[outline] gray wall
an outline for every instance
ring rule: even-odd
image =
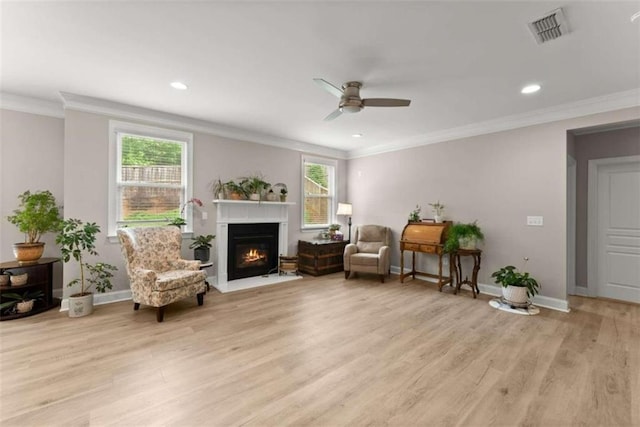
[[[486,235],[480,282],[491,283],[490,273],[508,262],[519,266],[524,255],[531,259],[527,267],[541,282],[543,295],[564,300],[566,296],[566,177],[567,131],[640,118],[640,107],[617,111],[415,148],[346,161],[338,161],[339,200],[352,202],[354,207],[353,224],[374,223],[389,225],[394,233],[392,264],[399,267],[399,252],[397,243],[410,211],[418,204],[423,205],[423,217],[431,216],[427,203],[439,200],[446,205],[445,217],[457,221],[478,220]],[[15,208],[17,195],[26,189],[50,189],[65,206],[65,215],[98,222],[105,231],[107,227],[108,126],[109,116],[66,109],[65,120],[2,110],[0,208],[3,218]],[[194,132],[194,196],[205,200],[209,219],[195,221],[196,234],[215,232],[215,214],[209,183],[216,178],[228,179],[256,171],[262,172],[270,182],[286,182],[290,188],[290,200],[298,204],[290,210],[289,253],[295,253],[298,239],[310,236],[300,231],[300,152]],[[115,290],[128,289],[118,244],[109,242],[104,232],[97,247],[103,259],[122,268],[115,281]],[[0,251],[3,259],[13,259],[10,243],[23,239],[14,227],[3,219],[0,223]],[[526,215],[542,215],[546,224],[540,228],[526,226]],[[65,282],[74,278],[76,272],[70,267],[65,269]],[[57,256],[56,248],[49,244],[47,255]],[[26,177],[18,174],[25,169],[33,173]],[[191,255],[185,241],[185,256]],[[431,260],[421,260],[430,269]]]
[[[576,171],[576,262],[576,286],[587,287],[587,245],[588,239],[587,235],[588,187],[588,160],[636,155],[640,155],[640,127],[629,128],[575,136],[575,157],[577,166]]]

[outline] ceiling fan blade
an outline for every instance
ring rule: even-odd
[[[340,109],[337,109],[324,118],[324,121],[330,121],[340,116],[342,113]]]
[[[320,78],[314,78],[313,80],[323,89],[328,92],[337,97],[340,98],[343,96],[343,91],[325,80]]]
[[[368,99],[363,99],[362,102],[365,107],[404,107],[410,105],[411,100],[402,99],[382,98],[370,98]]]

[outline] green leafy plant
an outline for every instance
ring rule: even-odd
[[[507,286],[526,287],[528,296],[532,297],[538,294],[540,287],[536,279],[531,276],[528,272],[520,272],[513,266],[509,265],[501,268],[490,276],[494,278],[496,283],[506,288]],[[529,258],[525,258],[525,264],[528,259]]]
[[[89,289],[93,284],[98,292],[105,292],[112,287],[110,280],[113,276],[112,272],[118,270],[115,266],[108,264],[99,262],[93,265],[86,262],[84,257],[87,255],[99,256],[95,248],[96,236],[100,231],[100,227],[95,223],[89,222],[85,223],[78,219],[68,219],[64,220],[55,241],[60,247],[63,261],[66,263],[73,259],[79,263],[80,269],[80,278],[76,278],[67,284],[70,287],[80,283],[80,293],[72,296],[81,296],[89,294]]]
[[[47,232],[54,232],[58,230],[61,218],[55,198],[51,192],[47,190],[33,193],[26,191],[18,196],[20,203],[19,208],[15,210],[13,215],[7,217],[8,221],[17,226],[21,232],[25,233],[25,243],[35,243],[39,242],[41,235]]]
[[[461,239],[475,239],[479,241],[484,240],[484,235],[477,223],[477,221],[470,223],[457,223],[448,228],[447,237],[444,247],[445,252],[453,252],[459,249],[460,245],[459,243]]]
[[[245,188],[241,185],[233,180],[230,180],[224,184],[225,189],[228,195],[235,193],[236,194],[241,198],[242,198],[246,199],[248,195],[247,194]]]
[[[21,294],[11,292],[3,293],[2,298],[8,301],[0,303],[0,310],[12,311],[15,305],[21,302],[26,302],[32,300],[40,300],[45,295],[40,289],[35,291],[26,291]]]
[[[224,198],[225,185],[221,180],[219,177],[218,179],[213,181],[212,186],[212,191],[214,195],[214,197],[218,198],[221,194]]]
[[[189,245],[190,250],[191,249],[204,248],[211,248],[212,246],[211,242],[215,237],[215,235],[201,235],[190,239],[194,241]]]
[[[241,178],[240,182],[240,186],[244,189],[245,194],[249,195],[252,194],[261,194],[261,192],[271,187],[271,184],[264,180],[264,178],[260,175],[254,175],[250,176]]]
[[[416,209],[410,212],[408,220],[410,221],[408,222],[419,222],[420,220],[421,207],[418,205],[416,205]]]
[[[330,224],[328,228],[330,232],[331,231],[339,231],[341,227],[341,224]]]

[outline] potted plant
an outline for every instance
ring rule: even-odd
[[[280,201],[282,202],[286,202],[288,191],[286,186],[280,189]]]
[[[80,292],[73,294],[69,297],[69,317],[80,317],[93,313],[93,295],[89,290],[92,285],[97,291],[102,293],[112,288],[110,280],[113,276],[113,271],[118,270],[115,266],[105,263],[90,264],[84,259],[88,255],[98,256],[95,246],[96,237],[100,230],[99,226],[94,223],[85,223],[78,219],[65,219],[56,238],[56,243],[61,247],[62,258],[65,263],[73,259],[78,262],[80,269],[80,277],[69,282],[67,286],[71,287],[80,283]]]
[[[35,291],[26,291],[21,294],[10,292],[12,293],[3,293],[1,298],[8,300],[0,304],[0,309],[8,313],[16,312],[19,313],[29,313],[33,308],[35,301],[41,299],[45,294],[40,290]]]
[[[221,180],[220,178],[219,178],[212,183],[212,191],[214,195],[215,198],[219,200],[223,200],[225,196],[224,193],[225,189],[225,185]]]
[[[18,227],[21,232],[25,233],[25,243],[15,243],[13,246],[14,254],[18,262],[23,263],[35,262],[41,257],[44,250],[44,243],[39,241],[43,233],[57,231],[61,220],[59,210],[54,196],[49,190],[33,192],[27,191],[18,196],[20,203],[19,208],[14,210],[14,214],[7,217],[10,222]]]
[[[470,223],[457,223],[448,228],[446,242],[445,240],[444,250],[449,253],[454,252],[459,249],[476,249],[478,241],[484,240],[484,235],[477,223],[477,221]]]
[[[261,199],[261,195],[263,191],[270,187],[270,184],[264,180],[262,176],[258,175],[254,175],[242,178],[241,177],[240,185],[244,190],[250,200],[258,201]]]
[[[209,262],[210,256],[210,249],[212,246],[211,242],[215,237],[215,235],[201,235],[190,239],[194,241],[189,246],[190,249],[194,249],[194,259],[199,260],[203,263]]]
[[[224,186],[227,196],[232,200],[242,200],[247,198],[247,196],[244,188],[233,180],[232,180],[225,183]]]
[[[432,208],[432,210],[434,214],[434,220],[437,224],[443,221],[443,214],[445,206],[445,205],[440,203],[439,200],[435,203],[429,203],[429,204]]]
[[[514,266],[508,265],[493,273],[491,277],[495,279],[495,282],[503,287],[502,291],[504,300],[508,303],[515,306],[528,306],[528,298],[535,296],[539,290],[539,285],[536,279],[531,276],[528,272],[519,272]],[[529,260],[525,256],[524,260],[525,264]]]
[[[172,225],[179,228],[187,224],[186,220],[183,218],[185,209],[189,204],[194,204],[202,208],[203,203],[200,199],[196,198],[192,198],[184,203],[181,208],[179,216],[171,219],[168,225]]]
[[[408,220],[410,222],[420,222],[420,218],[421,208],[419,205],[416,205],[416,209],[410,212]]]

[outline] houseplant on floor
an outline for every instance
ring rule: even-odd
[[[503,287],[502,291],[504,300],[508,303],[517,307],[526,307],[528,304],[528,299],[536,295],[539,290],[539,285],[535,279],[527,272],[520,272],[513,266],[510,265],[499,269],[490,276],[495,279],[495,282]],[[524,261],[525,265],[528,260],[525,256]]]
[[[189,246],[190,249],[194,249],[194,259],[199,260],[203,263],[209,262],[210,256],[210,249],[212,246],[211,242],[215,237],[215,235],[201,235],[190,239],[194,241]]]
[[[85,223],[78,219],[65,219],[56,238],[56,243],[60,246],[63,260],[66,264],[72,259],[78,262],[80,269],[80,277],[75,279],[68,283],[69,288],[80,283],[80,292],[69,296],[69,317],[80,317],[93,313],[93,294],[88,290],[92,285],[100,293],[112,288],[111,279],[117,268],[109,264],[99,262],[91,265],[84,259],[88,255],[98,256],[95,246],[96,237],[100,230],[99,226],[94,223]]]
[[[19,208],[14,210],[14,214],[7,217],[10,222],[18,227],[21,232],[25,233],[25,243],[15,243],[13,246],[14,253],[19,263],[32,263],[36,261],[41,257],[44,250],[44,243],[39,241],[43,233],[57,231],[61,220],[59,210],[54,196],[49,190],[33,192],[27,191],[18,196],[20,203]]]
[[[444,247],[445,252],[454,252],[459,249],[476,249],[478,241],[484,240],[484,235],[477,223],[477,221],[470,223],[457,223],[449,227]]]

